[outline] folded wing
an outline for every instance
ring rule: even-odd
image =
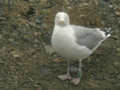
[[[88,28],[79,26],[75,26],[73,25],[71,26],[75,33],[74,32],[77,44],[85,46],[90,49],[93,49],[108,37],[111,35],[107,32],[107,33],[103,31],[102,31],[98,28]]]

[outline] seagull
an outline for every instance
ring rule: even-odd
[[[110,34],[111,28],[102,28],[104,29],[96,28],[89,28],[81,26],[73,25],[70,24],[70,19],[68,14],[64,12],[58,12],[55,17],[55,22],[54,29],[52,35],[51,42],[52,46],[55,50],[57,53],[66,58],[67,58],[67,73],[62,75],[59,75],[58,78],[62,80],[71,80],[71,83],[75,84],[73,85],[78,85],[80,82],[82,74],[82,68],[81,70],[82,64],[82,60],[83,60],[92,54],[101,44],[101,43],[109,37],[111,36],[111,32]],[[74,78],[71,77],[70,70],[70,61],[73,60],[78,60],[79,64],[78,71],[78,77]]]

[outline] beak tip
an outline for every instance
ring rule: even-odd
[[[60,24],[64,24],[64,20],[60,20]]]

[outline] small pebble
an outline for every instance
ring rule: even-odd
[[[45,46],[45,51],[50,55],[54,53],[55,51],[52,46],[48,45]]]

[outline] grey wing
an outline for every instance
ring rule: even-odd
[[[92,29],[93,28],[88,28],[77,26],[72,26],[72,28],[73,28],[75,33],[74,33],[76,38],[76,42],[80,45],[83,45],[90,49],[92,49],[98,45],[99,43],[100,42],[105,38],[100,31],[97,31],[99,30],[94,28]]]

